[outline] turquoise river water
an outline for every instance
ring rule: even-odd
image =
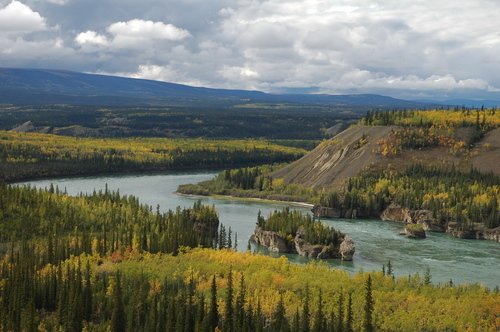
[[[433,283],[448,282],[451,278],[454,283],[481,283],[489,287],[500,285],[500,244],[490,241],[469,240],[455,239],[445,234],[429,233],[427,238],[423,240],[408,239],[397,234],[404,228],[400,224],[375,220],[349,220],[336,219],[323,221],[353,237],[357,251],[352,262],[342,262],[338,260],[328,260],[332,267],[343,269],[350,272],[378,270],[390,260],[397,276],[419,273],[424,275],[426,268],[430,269]],[[222,223],[237,233],[239,250],[245,250],[249,239],[254,229],[257,215],[259,210],[266,216],[273,210],[288,207],[310,213],[310,208],[289,204],[242,200],[227,198],[195,197],[175,194],[179,184],[195,183],[212,178],[216,174],[212,172],[173,172],[164,174],[142,175],[99,176],[29,181],[22,183],[44,188],[53,184],[73,195],[83,192],[90,193],[94,190],[102,190],[107,183],[109,190],[118,190],[123,194],[133,194],[142,202],[156,207],[159,203],[161,210],[174,209],[178,206],[189,206],[199,199],[205,204],[215,204]],[[308,259],[294,255],[287,255],[290,260],[298,263],[307,262]]]

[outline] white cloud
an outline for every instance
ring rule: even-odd
[[[127,46],[140,47],[141,42],[157,40],[179,41],[191,36],[188,31],[177,27],[171,24],[166,24],[162,22],[156,22],[137,19],[133,19],[126,22],[117,22],[110,25],[107,29],[108,32],[114,36],[113,44],[119,46]]]
[[[252,69],[248,67],[230,66],[224,66],[219,72],[220,75],[227,79],[232,80],[236,80],[244,78],[245,79],[254,79],[259,77],[259,73]]]
[[[28,33],[47,29],[45,20],[39,13],[34,11],[28,6],[18,1],[13,1],[0,10],[0,33]]]
[[[207,86],[207,82],[202,82],[198,80],[191,80],[187,79],[183,73],[180,73],[171,66],[149,65],[141,64],[143,65],[139,65],[136,71],[128,72],[116,72],[112,73],[103,71],[99,71],[98,74],[115,75],[125,77],[154,80],[160,81],[175,82],[180,84],[184,84],[194,86]]]
[[[151,65],[140,65],[137,72],[126,75],[135,78],[149,79],[153,80],[166,81],[171,81],[177,79],[178,75],[172,68],[163,66]]]
[[[27,41],[21,38],[13,40],[5,38],[0,38],[0,56],[3,56],[4,61],[8,63],[12,63],[19,67],[19,62],[29,60],[32,56],[32,54],[36,54],[38,61],[51,61],[59,62],[70,56],[74,56],[74,52],[72,49],[65,47],[64,42],[59,38],[36,41]]]
[[[89,31],[79,33],[75,38],[75,42],[79,44],[80,45],[84,45],[88,44],[91,45],[104,46],[108,44],[108,40],[107,40],[106,36],[101,35],[93,31],[87,30]]]
[[[67,4],[70,0],[46,0],[47,2],[58,5],[63,5]]]
[[[179,28],[171,24],[137,19],[133,19],[126,22],[118,22],[110,24],[106,29],[110,36],[103,35],[91,30],[85,32],[81,32],[73,39],[79,46],[93,46],[106,47],[111,50],[130,49],[139,49],[143,50],[151,49],[153,42],[164,41],[171,41],[176,42],[192,36],[187,30]]]

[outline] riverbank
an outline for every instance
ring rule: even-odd
[[[405,225],[421,225],[423,228],[423,232],[432,232],[445,233],[452,237],[461,239],[494,241],[500,243],[500,227],[489,229],[485,228],[479,224],[475,225],[479,228],[466,231],[458,231],[456,228],[456,223],[450,222],[440,228],[433,224],[436,220],[432,220],[432,211],[422,210],[413,211],[409,209],[398,207],[399,212],[394,212],[395,207],[391,204],[376,218],[384,222],[389,222],[399,224],[404,228]],[[329,219],[342,218],[352,220],[373,220],[373,217],[360,217],[355,211],[350,213],[350,217],[346,217],[339,214],[333,208],[325,208],[308,202],[288,200],[273,199],[268,196],[266,198],[245,196],[238,196],[214,194],[187,194],[179,191],[180,186],[176,192],[179,195],[184,195],[190,197],[211,197],[216,199],[237,200],[244,202],[280,203],[298,206],[310,209],[316,217]],[[317,214],[317,210],[325,212]],[[335,211],[328,215],[327,211]],[[248,190],[246,194],[252,193]],[[417,216],[410,217],[412,214]],[[426,217],[422,219],[422,215]]]
[[[423,275],[428,267],[435,283],[444,283],[452,279],[455,284],[468,283],[481,283],[492,289],[497,286],[500,279],[500,271],[491,267],[500,265],[500,257],[497,243],[490,241],[471,241],[454,238],[443,233],[430,233],[424,241],[416,241],[397,235],[403,228],[400,223],[382,221],[374,219],[369,220],[349,219],[322,219],[322,222],[352,236],[357,249],[352,262],[336,260],[327,260],[323,263],[331,267],[353,273],[360,271],[380,271],[382,266],[390,260],[396,276],[406,276],[417,273]],[[133,195],[139,198],[140,202],[154,207],[159,206],[161,212],[175,210],[177,206],[186,207],[192,206],[195,201],[201,200],[202,204],[215,206],[221,223],[231,228],[233,233],[238,235],[238,251],[246,251],[247,242],[254,232],[258,213],[267,216],[274,211],[288,207],[306,212],[311,210],[310,206],[292,205],[288,202],[282,202],[267,200],[247,200],[227,197],[193,196],[176,194],[177,187],[182,184],[203,182],[212,179],[217,173],[208,171],[198,172],[182,171],[163,174],[96,176],[76,178],[63,178],[25,182],[24,184],[41,188],[49,188],[51,184],[67,191],[70,196],[102,190],[107,186],[109,190],[119,190],[121,194]],[[291,262],[302,264],[311,263],[311,259],[296,255],[265,253],[275,257],[283,255]]]
[[[227,195],[218,195],[216,194],[212,195],[190,194],[186,194],[176,191],[175,194],[182,196],[196,198],[203,198],[210,197],[215,199],[224,200],[234,201],[249,202],[255,202],[267,204],[281,203],[289,205],[307,208],[313,208],[314,204],[304,202],[294,201],[276,200],[264,198],[252,197],[243,197]]]

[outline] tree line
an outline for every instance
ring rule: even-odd
[[[42,177],[62,175],[90,174],[108,172],[141,171],[157,171],[173,169],[195,169],[235,167],[245,165],[253,165],[268,162],[283,162],[295,160],[307,152],[304,149],[280,145],[261,140],[226,140],[147,138],[102,139],[90,138],[77,138],[52,135],[28,133],[0,132],[0,180],[11,181],[32,177]]]

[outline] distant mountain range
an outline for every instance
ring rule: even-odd
[[[442,105],[451,105],[480,108],[481,106],[487,107],[500,107],[500,100],[482,99],[447,99],[445,100],[419,100],[416,102],[427,103],[438,103]]]
[[[0,104],[32,105],[47,104],[100,105],[118,106],[123,105],[147,105],[151,106],[172,105],[221,106],[233,106],[237,104],[266,103],[277,103],[319,105],[329,105],[339,107],[354,107],[358,106],[367,107],[394,108],[428,107],[430,103],[404,100],[373,94],[338,95],[310,94],[270,94],[257,91],[218,89],[199,87],[149,80],[90,74],[59,70],[31,69],[0,68]]]

